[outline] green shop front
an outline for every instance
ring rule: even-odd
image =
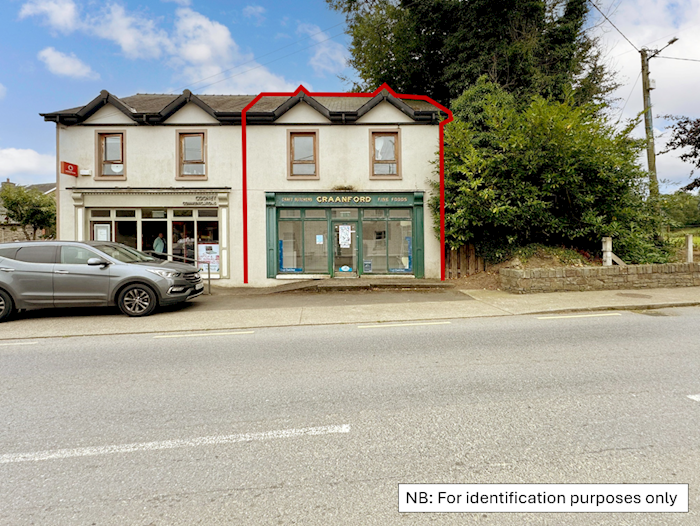
[[[322,193],[266,193],[267,221],[267,277],[272,278],[304,276],[358,277],[364,275],[395,275],[424,277],[424,225],[423,192],[326,192]]]

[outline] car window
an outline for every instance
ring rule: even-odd
[[[117,260],[126,263],[147,262],[156,261],[156,259],[139,251],[123,245],[93,245],[93,248],[100,251]]]
[[[87,264],[88,259],[93,258],[99,258],[99,255],[83,247],[69,246],[63,246],[61,249],[60,262],[63,264]]]
[[[11,247],[7,248],[0,248],[0,257],[12,259],[15,259],[16,253],[18,249],[18,247]]]
[[[35,263],[55,263],[56,250],[56,246],[27,246],[19,248],[15,257],[19,261]]]

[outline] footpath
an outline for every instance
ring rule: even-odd
[[[66,309],[46,309],[15,314],[9,321],[0,324],[0,340],[118,334],[224,331],[269,327],[305,326],[329,324],[363,324],[525,315],[566,313],[614,310],[635,310],[695,306],[700,305],[700,287],[550,293],[517,295],[495,290],[460,290],[450,283],[425,280],[325,280],[314,282],[287,283],[274,288],[252,289],[230,289],[212,286],[212,295],[203,295],[184,304],[160,309],[153,315],[143,318],[130,318],[119,313],[116,308]]]

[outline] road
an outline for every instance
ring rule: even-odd
[[[0,349],[0,524],[97,525],[243,524],[366,525],[417,524],[700,525],[700,401],[690,397],[700,394],[700,308],[680,308],[654,311],[474,319],[390,324],[340,325],[243,330],[2,341]],[[689,483],[689,514],[398,514],[398,483]]]

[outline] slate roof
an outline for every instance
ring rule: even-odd
[[[138,94],[122,98],[117,97],[104,90],[99,95],[85,106],[41,114],[45,120],[70,125],[83,122],[105,105],[111,104],[137,124],[149,125],[162,123],[188,103],[193,103],[224,124],[241,124],[243,111],[258,95],[196,95],[187,90],[180,94]],[[345,96],[315,96],[300,90],[296,96],[264,96],[246,112],[246,119],[249,124],[272,123],[298,103],[304,101],[334,123],[351,124],[381,102],[387,101],[415,121],[427,124],[436,124],[446,116],[439,107],[425,100],[406,99],[395,95],[386,88],[373,94],[349,94]]]

